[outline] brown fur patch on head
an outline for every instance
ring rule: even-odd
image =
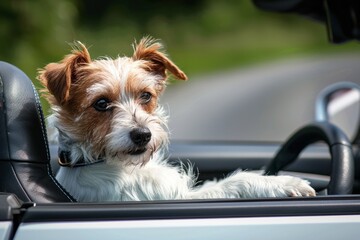
[[[53,97],[49,96],[48,95],[48,99],[51,103],[59,105],[64,105],[69,98],[70,93],[71,85],[77,81],[77,68],[82,65],[90,63],[91,61],[90,55],[87,49],[81,42],[77,42],[71,54],[67,55],[63,60],[57,63],[51,63],[47,65],[39,71],[38,80],[46,87],[48,91]]]
[[[164,86],[162,82],[145,81],[142,75],[134,74],[135,73],[130,73],[126,82],[125,89],[125,91],[135,98],[137,103],[142,106],[143,109],[150,114],[153,113],[157,106],[157,103],[159,96],[162,92],[164,88]],[[148,93],[152,96],[151,97],[150,101],[146,101],[146,102],[141,98],[143,93]]]
[[[144,37],[146,38],[142,38],[139,44],[134,43],[134,49],[133,60],[142,60],[147,61],[147,68],[151,71],[162,76],[166,79],[167,78],[166,71],[167,70],[173,74],[177,78],[181,80],[187,80],[187,77],[184,72],[179,69],[165,54],[162,50],[162,45],[154,40],[155,39],[148,37]]]

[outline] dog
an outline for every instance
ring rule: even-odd
[[[167,57],[160,42],[149,37],[145,37],[138,43],[133,44],[134,51],[133,56],[113,59],[107,57],[92,60],[87,49],[82,43],[78,42],[69,55],[59,62],[49,64],[39,71],[38,78],[44,87],[45,96],[51,105],[52,115],[48,118],[51,125],[57,129],[58,135],[60,169],[56,176],[60,184],[76,199],[81,202],[161,200],[184,199],[236,198],[253,198],[299,196],[315,196],[315,191],[310,187],[308,182],[299,178],[288,176],[264,176],[249,172],[238,170],[221,180],[209,181],[199,185],[191,165],[180,164],[174,165],[168,162],[168,152],[167,148],[169,141],[167,124],[168,116],[158,101],[167,84],[169,75],[181,80],[187,80],[187,76]]]

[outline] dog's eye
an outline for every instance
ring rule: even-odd
[[[140,97],[142,104],[146,104],[146,103],[150,102],[150,101],[152,98],[152,94],[148,92],[143,92],[140,96]]]
[[[102,98],[98,100],[93,104],[93,106],[97,111],[106,111],[110,109],[109,106],[109,100],[105,98]]]

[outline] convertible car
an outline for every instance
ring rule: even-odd
[[[170,148],[173,161],[183,160],[192,162],[199,172],[199,181],[221,177],[238,168],[261,172],[268,175],[287,174],[299,176],[308,180],[317,192],[317,197],[297,198],[240,199],[189,200],[169,201],[84,203],[79,203],[53,178],[57,168],[56,159],[52,157],[57,150],[57,146],[48,143],[42,110],[38,94],[29,78],[18,68],[8,63],[0,62],[0,240],[43,239],[233,239],[322,239],[359,239],[360,217],[360,179],[359,130],[352,137],[330,121],[332,114],[330,110],[339,99],[349,98],[359,101],[352,93],[359,91],[358,82],[339,82],[324,89],[318,93],[316,104],[316,120],[301,127],[294,133],[290,133],[285,143],[210,141],[173,142]],[[253,0],[260,9],[283,12],[295,12],[326,22],[330,41],[337,43],[360,38],[359,15],[359,1],[340,1],[284,0]],[[306,154],[302,153],[306,147]]]

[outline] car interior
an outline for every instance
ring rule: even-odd
[[[221,178],[239,168],[249,171],[258,171],[267,175],[288,174],[301,177],[310,181],[319,196],[307,198],[253,199],[176,200],[168,201],[89,203],[78,203],[56,180],[54,176],[58,168],[57,159],[57,147],[48,143],[44,117],[37,91],[29,78],[17,67],[5,62],[0,62],[0,206],[2,218],[15,218],[18,222],[65,221],[103,219],[107,220],[122,219],[159,219],[249,216],[291,216],[341,214],[350,213],[359,208],[360,178],[360,155],[357,138],[350,140],[340,128],[326,120],[316,121],[305,126],[300,126],[298,131],[289,134],[288,140],[280,145],[275,143],[213,142],[206,141],[196,142],[177,141],[171,144],[171,160],[177,165],[180,161],[189,162],[198,170],[200,182],[215,178]],[[319,5],[320,1],[295,0],[291,1],[273,1],[257,0],[253,2],[261,8],[274,11],[295,12],[324,20],[325,10]],[[359,39],[359,35],[350,34],[348,28],[332,28],[327,21],[331,41],[340,42],[355,38]],[[342,13],[337,11],[335,1],[328,1],[330,6],[328,10],[335,17],[345,17]],[[316,5],[313,11],[307,11],[309,5]],[[339,87],[346,89],[354,88],[345,84]],[[331,92],[322,96],[325,100],[329,98]]]

